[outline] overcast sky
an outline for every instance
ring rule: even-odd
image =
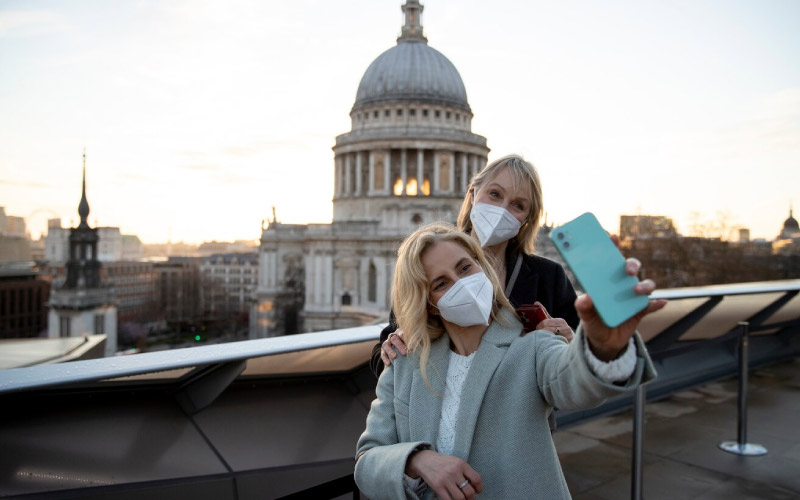
[[[26,217],[34,237],[43,231],[48,216],[77,221],[82,150],[87,149],[87,184],[92,224],[116,226],[149,242],[256,239],[274,204],[281,222],[330,222],[332,211],[334,138],[350,129],[349,113],[361,77],[371,61],[395,44],[402,22],[399,0],[292,1],[228,0],[55,1],[7,0],[0,2],[0,203],[8,214]],[[422,20],[429,44],[447,56],[461,72],[474,115],[473,132],[487,137],[491,159],[516,151],[537,165],[543,180],[545,208],[550,222],[562,223],[586,211],[595,212],[607,230],[617,232],[619,214],[661,214],[673,217],[681,232],[690,234],[693,223],[725,218],[728,225],[750,227],[753,237],[775,238],[792,203],[800,206],[800,2],[793,0],[634,0],[509,1],[427,0]]]

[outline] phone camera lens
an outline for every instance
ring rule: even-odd
[[[557,238],[560,240],[563,240],[564,238],[564,234],[562,232],[558,232],[557,234]]]
[[[563,245],[564,248],[567,249],[570,247],[570,243],[567,241],[568,242],[564,242]]]

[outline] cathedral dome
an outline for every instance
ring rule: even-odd
[[[405,40],[401,38],[396,46],[386,51],[373,61],[364,74],[359,85],[353,109],[389,101],[424,101],[459,107],[470,111],[464,84],[456,68],[450,60],[438,51],[432,48],[423,40]]]
[[[784,222],[783,228],[784,232],[791,232],[793,233],[800,232],[800,226],[797,220],[793,217],[791,209],[790,214],[788,218]]]

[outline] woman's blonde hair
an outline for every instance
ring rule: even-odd
[[[430,313],[429,285],[422,261],[424,254],[432,247],[440,242],[449,241],[461,246],[479,265],[492,282],[494,291],[494,301],[490,317],[498,321],[500,309],[506,309],[514,315],[514,311],[504,294],[494,269],[487,260],[477,241],[447,222],[435,222],[421,227],[403,241],[399,249],[392,289],[392,303],[398,327],[403,330],[406,344],[409,352],[419,352],[420,369],[424,380],[428,382],[426,367],[430,351],[431,342],[439,338],[444,332],[444,326],[439,316]]]
[[[533,165],[518,155],[508,155],[496,160],[485,167],[473,177],[461,207],[457,221],[458,229],[468,233],[472,233],[472,224],[470,218],[470,213],[472,209],[475,193],[487,182],[494,178],[503,168],[507,168],[511,174],[517,188],[527,184],[530,192],[530,208],[528,216],[517,235],[513,238],[524,253],[533,254],[537,234],[543,209],[541,184],[538,173]]]

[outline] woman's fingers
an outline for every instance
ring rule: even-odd
[[[563,318],[550,318],[539,322],[536,326],[535,330],[547,330],[557,335],[564,337],[567,341],[571,341],[574,336],[574,332],[572,330]]]
[[[403,339],[403,332],[400,328],[394,334],[390,334],[389,339],[394,347],[404,356],[407,355],[407,350],[406,345]]]
[[[641,268],[641,262],[637,259],[633,257],[626,259],[625,268],[627,274],[631,276],[636,276],[639,272]]]
[[[636,294],[643,295],[648,295],[652,293],[656,288],[655,284],[652,279],[647,279],[638,283],[634,286],[634,290]]]
[[[387,366],[391,365],[391,359],[386,351],[387,343],[389,341],[384,341],[384,342],[381,347],[380,353],[381,359],[383,362],[385,366]]]
[[[392,360],[396,359],[399,351],[403,356],[407,355],[407,348],[402,338],[403,333],[401,329],[399,329],[390,334],[386,341],[382,343],[380,352],[382,360],[385,366],[391,365]]]
[[[467,466],[464,471],[465,478],[469,481],[471,486],[476,493],[481,493],[483,489],[483,485],[481,476],[472,467],[467,464]]]

